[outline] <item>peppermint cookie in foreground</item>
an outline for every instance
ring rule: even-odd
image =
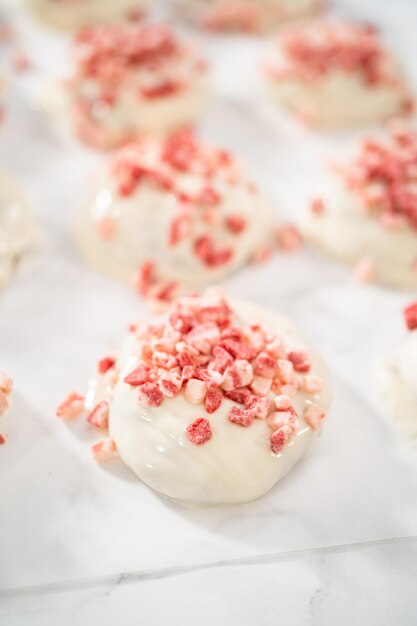
[[[118,146],[146,133],[164,134],[193,123],[204,110],[209,93],[206,63],[191,46],[180,41],[169,27],[157,25],[138,24],[99,26],[82,29],[74,39],[69,73],[63,83],[62,106],[61,117],[71,123],[77,135],[86,143],[97,148],[109,148]]]
[[[148,0],[53,0],[27,0],[27,4],[32,11],[40,18],[49,25],[56,28],[65,29],[75,29],[83,26],[111,22],[128,18],[129,17],[140,17],[145,11],[148,5]]]
[[[265,70],[274,99],[292,111],[307,125],[322,127],[346,127],[380,122],[394,116],[409,112],[411,100],[397,61],[386,48],[374,28],[354,23],[317,20],[288,28],[277,37],[265,61]]]
[[[137,476],[156,491],[172,499],[186,504],[203,505],[245,502],[259,497],[273,487],[309,449],[320,430],[330,399],[326,372],[320,360],[289,320],[250,304],[230,302],[216,292],[198,296],[180,298],[174,302],[167,316],[156,321],[131,327],[128,339],[117,360],[109,356],[99,362],[97,378],[90,382],[86,403],[89,424],[109,431],[109,438],[93,447],[93,452],[100,461],[109,458],[115,451]],[[63,418],[79,413],[81,397],[73,393],[57,412]]]
[[[313,201],[304,226],[305,236],[331,255],[355,266],[359,278],[373,280],[398,288],[412,289],[417,287],[417,130],[393,125],[391,131],[383,136],[363,140],[351,158],[343,165],[334,169],[323,196]]]
[[[105,170],[97,182],[87,203],[79,215],[75,225],[75,235],[82,254],[96,268],[119,279],[128,280],[137,274],[139,291],[146,296],[160,298],[167,296],[181,286],[194,288],[220,281],[249,261],[270,236],[273,212],[231,154],[200,144],[190,132],[182,132],[162,141],[150,139],[121,149],[111,157]]]
[[[178,7],[185,15],[204,28],[215,31],[236,31],[248,33],[257,33],[266,31],[286,21],[312,14],[322,7],[322,0],[177,0]]]
[[[417,336],[417,301],[405,309],[405,319],[409,333],[398,345],[389,359],[385,362],[381,371],[379,380],[381,396],[384,403],[384,414],[391,425],[395,428],[402,446],[417,465]]]
[[[4,173],[0,170],[0,289],[5,286],[18,263],[21,257],[31,248],[35,241],[36,237],[36,232],[30,211],[25,199],[17,185]]]

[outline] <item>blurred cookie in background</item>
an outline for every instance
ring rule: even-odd
[[[213,31],[240,32],[251,34],[261,33],[272,29],[287,21],[313,14],[320,10],[323,5],[322,0],[176,0],[176,4],[180,12],[202,28]]]
[[[59,121],[60,125],[70,129],[85,143],[99,149],[114,148],[148,133],[162,135],[195,122],[205,109],[210,98],[210,87],[208,75],[208,65],[192,45],[184,42],[167,26],[135,23],[126,25],[96,26],[83,29],[74,36],[67,72],[63,79],[49,88],[49,92],[43,96],[44,106]]]
[[[22,256],[34,245],[36,238],[36,232],[33,219],[27,203],[21,191],[17,185],[7,174],[0,170],[0,290],[5,286]]]
[[[315,128],[347,128],[380,123],[390,118],[409,112],[412,105],[408,88],[400,64],[386,47],[376,29],[368,25],[343,21],[317,20],[289,27],[277,35],[266,56],[263,66],[272,97],[276,103],[296,115],[306,125]]]
[[[183,287],[193,289],[220,281],[248,262],[268,239],[273,231],[274,217],[272,209],[233,155],[225,151],[203,145],[190,132],[183,132],[161,141],[150,139],[124,148],[112,155],[94,186],[87,202],[78,216],[75,227],[76,240],[84,257],[96,268],[117,278],[127,281],[135,277],[138,291],[148,298],[168,300]]]
[[[355,266],[358,279],[376,281],[395,288],[417,289],[417,132],[415,128],[400,122],[391,124],[386,133],[362,139],[349,156],[342,163],[331,166],[327,182],[323,186],[323,195],[314,200],[306,217],[303,230],[306,237],[329,255]]]
[[[52,27],[66,30],[71,29],[75,29],[83,26],[102,23],[109,23],[129,18],[133,18],[138,19],[144,16],[149,5],[149,0],[26,0],[26,4],[36,15],[40,19]]]

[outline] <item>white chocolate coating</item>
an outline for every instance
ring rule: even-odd
[[[213,30],[239,30],[256,32],[268,30],[286,21],[310,15],[319,9],[322,4],[321,0],[185,0],[177,0],[178,8],[191,20]]]
[[[98,23],[108,23],[126,18],[132,12],[141,12],[147,9],[148,4],[148,0],[27,0],[28,7],[41,19],[52,27],[67,30],[72,30],[86,25]]]
[[[16,184],[4,173],[0,170],[0,290],[7,283],[15,267],[22,256],[33,245],[35,238],[35,230],[30,211],[25,200]]]
[[[302,122],[310,126],[327,128],[350,127],[362,126],[381,122],[394,116],[404,114],[409,98],[409,93],[403,79],[398,62],[390,53],[383,49],[380,74],[384,77],[382,80],[367,82],[360,68],[345,70],[336,66],[313,78],[296,71],[288,61],[279,36],[266,58],[267,77],[269,89],[274,101],[296,114]],[[312,32],[318,40],[328,32],[327,22],[313,21],[297,29],[297,34],[307,33],[313,40]]]
[[[245,502],[259,497],[273,487],[309,449],[317,435],[302,419],[303,409],[311,402],[318,403],[325,410],[329,407],[330,399],[327,372],[318,356],[309,349],[313,372],[324,379],[324,387],[320,395],[312,396],[300,391],[294,398],[294,407],[300,415],[300,428],[297,435],[288,443],[280,454],[272,454],[270,447],[270,430],[265,419],[257,419],[248,429],[229,422],[227,414],[235,403],[225,399],[217,411],[209,416],[203,405],[193,406],[187,403],[182,392],[175,399],[166,399],[159,408],[146,408],[138,404],[136,390],[123,382],[124,375],[131,371],[136,364],[137,342],[131,335],[117,364],[121,367],[120,377],[110,401],[109,432],[123,461],[150,487],[165,496],[185,504],[206,505]],[[284,338],[289,346],[306,346],[305,342],[291,322],[273,313],[247,303],[231,303],[237,315],[246,322],[260,325]],[[201,446],[196,446],[188,440],[185,432],[188,425],[201,416],[209,419],[213,434],[212,439]],[[96,389],[93,381],[88,396],[89,407],[102,398],[103,388]]]
[[[417,332],[411,331],[405,338],[381,369],[379,384],[381,397],[383,401],[383,412],[387,420],[394,428],[402,445],[413,461],[417,464],[417,338]]]
[[[325,212],[319,216],[311,212],[306,214],[302,228],[306,237],[326,253],[344,262],[354,266],[361,258],[369,258],[375,265],[375,280],[395,288],[408,289],[417,289],[417,272],[415,268],[415,262],[417,258],[417,232],[406,223],[390,228],[383,227],[376,217],[365,212],[357,195],[347,189],[343,182],[335,179],[330,181],[325,188]]]
[[[257,190],[253,189],[245,177],[240,174],[236,184],[228,183],[228,174],[237,170],[233,164],[233,169],[220,170],[210,183],[221,195],[221,202],[214,208],[215,216],[213,223],[207,223],[201,216],[201,211],[198,206],[192,216],[189,235],[175,246],[168,245],[170,227],[173,217],[178,209],[178,199],[168,191],[160,188],[145,179],[129,197],[121,197],[117,190],[115,180],[107,171],[98,181],[75,223],[75,237],[82,254],[94,267],[119,279],[130,280],[144,262],[155,261],[160,278],[177,282],[186,287],[198,287],[220,281],[249,261],[257,249],[267,241],[273,221],[273,211]],[[199,236],[211,236],[217,247],[233,246],[234,255],[228,262],[216,267],[209,267],[194,254],[193,243]],[[181,172],[173,172],[176,186],[181,190],[196,191],[206,185],[206,179],[197,173]],[[246,229],[238,235],[231,232],[224,225],[225,217],[237,213],[246,220]],[[115,234],[109,238],[103,238],[98,227],[99,222],[109,216],[115,221]],[[164,171],[159,161],[153,158],[154,147],[158,148],[158,144],[150,144],[150,150],[145,145],[146,162],[155,164],[159,171]]]

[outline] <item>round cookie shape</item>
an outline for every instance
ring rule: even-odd
[[[70,119],[76,133],[81,140],[94,147],[103,149],[117,147],[147,133],[163,135],[195,122],[206,106],[209,94],[208,81],[208,66],[192,46],[182,42],[167,25],[133,23],[125,25],[96,26],[83,29],[74,38],[70,70],[63,85],[64,99],[67,103],[65,115]]]
[[[84,26],[103,23],[109,23],[125,19],[131,17],[137,18],[144,14],[149,4],[148,0],[36,0],[27,0],[28,7],[43,21],[50,26],[60,29],[67,30],[73,30]]]
[[[382,136],[363,139],[352,157],[333,170],[323,197],[314,201],[304,223],[305,236],[329,254],[358,268],[368,266],[368,278],[397,288],[412,289],[417,287],[417,133],[415,129],[396,124],[389,132]]]
[[[379,384],[385,418],[394,428],[400,442],[412,461],[417,465],[417,384],[416,380],[417,362],[417,301],[409,305],[405,311],[405,317],[409,333],[398,345],[381,368]]]
[[[321,8],[322,0],[176,0],[180,11],[197,24],[206,29],[213,31],[234,31],[248,33],[258,33],[266,31],[290,20],[313,14]]]
[[[407,113],[412,105],[408,89],[397,61],[385,47],[374,27],[355,23],[324,20],[311,20],[300,25],[289,27],[279,34],[270,48],[264,66],[272,98],[291,111],[305,124],[312,127],[351,127],[377,123],[392,117]]]
[[[20,259],[32,246],[35,240],[36,232],[30,211],[25,199],[16,183],[6,174],[0,170],[0,290],[5,286]]]
[[[188,505],[208,505],[244,502],[260,497],[275,485],[309,449],[321,428],[330,400],[327,373],[321,361],[289,320],[251,304],[227,301],[223,295],[207,293],[203,296],[184,297],[175,301],[166,317],[161,320],[133,327],[122,352],[111,368],[91,383],[88,402],[90,422],[107,407],[109,435],[120,457],[142,481],[164,496]]]
[[[119,279],[128,280],[138,273],[139,289],[143,295],[150,295],[157,283],[163,283],[163,289],[173,290],[177,285],[194,288],[219,281],[245,264],[265,242],[269,236],[273,212],[231,154],[202,144],[189,132],[182,132],[162,141],[149,139],[121,149],[111,157],[106,170],[97,182],[87,203],[80,213],[75,225],[75,235],[82,254],[96,268]]]

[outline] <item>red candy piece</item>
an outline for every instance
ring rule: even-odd
[[[247,427],[251,426],[254,420],[255,416],[255,412],[250,409],[241,409],[237,407],[233,407],[229,415],[229,420],[234,423],[238,425],[243,427]]]
[[[207,389],[207,393],[205,399],[205,405],[206,411],[210,414],[214,413],[220,406],[222,402],[223,398],[222,392],[219,388],[214,385],[212,385]]]
[[[198,418],[191,424],[187,427],[186,431],[187,437],[194,445],[198,446],[202,445],[208,441],[212,438],[212,432],[211,428],[210,423],[206,418]]]
[[[404,314],[407,327],[410,330],[415,330],[417,327],[417,302],[415,302],[410,305],[404,310]]]
[[[163,395],[157,384],[148,382],[139,386],[138,389],[139,392],[138,397],[139,403],[145,406],[155,407],[159,407],[162,403],[163,399]]]
[[[311,368],[311,363],[309,362],[308,357],[305,353],[301,352],[292,352],[287,355],[289,360],[293,364],[294,368],[297,372],[309,372]]]
[[[125,377],[124,382],[132,386],[138,386],[148,382],[149,378],[149,369],[145,365],[141,364],[138,367]]]
[[[98,370],[100,374],[104,374],[115,365],[115,359],[111,357],[104,357],[106,358],[101,359],[98,364]]]
[[[104,429],[108,428],[108,424],[109,408],[108,402],[102,401],[94,407],[87,417],[87,420],[90,424],[99,429]]]

